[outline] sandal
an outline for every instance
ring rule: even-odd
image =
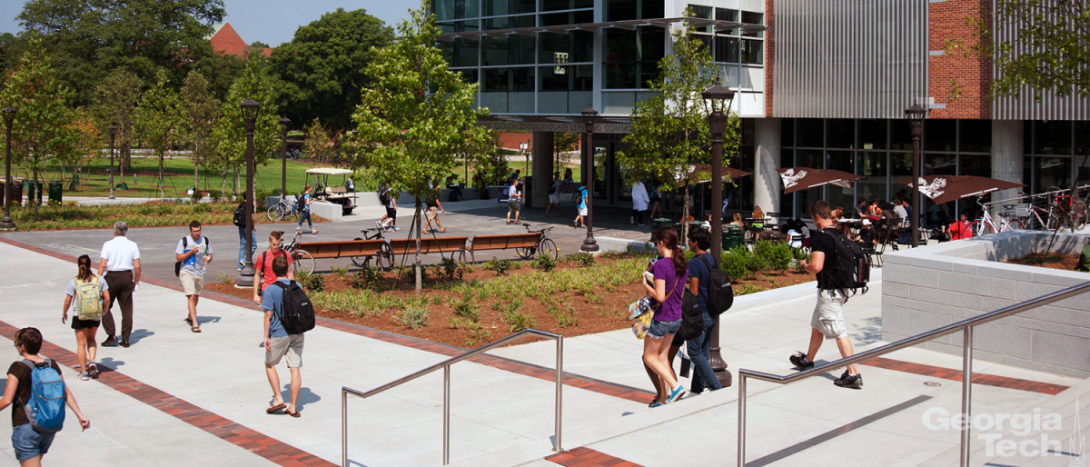
[[[301,415],[298,411],[290,412],[286,410],[285,409],[285,414],[287,414],[294,418],[298,418],[302,416]]]
[[[267,408],[266,412],[267,414],[271,414],[275,412],[286,408],[286,404],[285,403],[281,403],[274,406]]]
[[[194,333],[200,333],[201,331],[200,327],[194,326],[190,330]]]
[[[439,230],[439,233],[445,233],[447,229],[447,228],[444,227]]]

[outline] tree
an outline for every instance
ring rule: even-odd
[[[208,82],[199,71],[195,70],[190,72],[187,76],[180,92],[180,106],[179,137],[185,147],[191,150],[191,158],[194,164],[194,193],[199,193],[199,168],[212,158],[214,153],[211,138],[212,129],[220,115],[220,109],[221,103],[211,95],[209,91]]]
[[[316,117],[306,129],[306,137],[304,145],[304,152],[312,161],[319,162],[333,162],[337,153],[336,143],[339,136],[339,132],[335,133],[331,131],[317,119]]]
[[[366,13],[364,9],[349,11],[339,8],[335,11],[323,14],[321,18],[305,26],[298,28],[291,42],[283,44],[273,50],[272,61],[285,86],[287,116],[294,121],[307,122],[316,118],[335,129],[346,129],[352,124],[352,113],[361,96],[360,90],[372,82],[368,80],[367,67],[374,57],[372,49],[385,46],[393,39],[393,31],[379,19]]]
[[[716,81],[711,72],[715,69],[710,52],[702,41],[694,39],[690,27],[672,32],[673,52],[660,59],[659,68],[662,73],[648,84],[655,93],[651,98],[637,104],[632,115],[632,132],[622,141],[631,144],[630,148],[618,153],[618,162],[629,169],[632,180],[658,179],[663,190],[682,189],[684,200],[682,220],[689,218],[688,206],[690,177],[678,177],[679,172],[686,173],[690,164],[711,162],[710,135],[706,109],[700,93]],[[737,115],[731,115],[724,139],[724,155],[737,152]],[[687,222],[683,222],[682,239],[687,238]],[[691,17],[692,13],[688,8],[684,14]],[[723,164],[728,163],[725,155]]]
[[[75,114],[68,106],[68,100],[71,96],[71,91],[53,77],[53,64],[39,38],[32,38],[27,51],[20,59],[20,64],[9,76],[0,95],[0,107],[12,106],[18,110],[12,129],[12,154],[26,164],[27,173],[32,180],[40,180],[41,157],[70,152],[77,139],[72,123],[75,119]],[[38,213],[38,204],[34,203],[36,217]]]
[[[131,167],[131,148],[136,106],[140,99],[143,82],[134,73],[124,70],[115,70],[96,89],[96,104],[94,110],[99,119],[103,135],[108,136],[105,128],[111,125],[116,126],[115,140],[119,153],[120,180],[124,181],[124,170]]]
[[[465,82],[459,73],[451,71],[436,45],[440,32],[435,23],[435,16],[429,13],[429,0],[423,0],[420,10],[410,10],[410,18],[398,24],[399,40],[372,50],[374,58],[367,70],[374,85],[364,89],[360,104],[353,115],[357,130],[352,146],[354,156],[360,158],[395,190],[406,190],[416,196],[416,213],[413,220],[420,220],[421,199],[427,186],[437,175],[450,173],[458,164],[457,154],[469,138],[477,138],[484,133],[469,129],[475,127],[478,117],[487,114],[486,110],[476,108],[474,104],[477,85]],[[420,256],[421,225],[416,221],[417,248],[415,265],[417,294],[421,293]]]
[[[259,41],[254,41],[249,46],[250,48],[254,48],[261,49],[268,48],[271,47],[267,44],[263,42]]]
[[[553,149],[556,159],[554,166],[554,170],[560,172],[563,176],[563,166],[561,157],[562,153],[570,152],[575,150],[581,138],[581,133],[567,132],[558,132],[553,134]],[[565,155],[564,160],[568,159]]]
[[[178,94],[169,86],[167,73],[161,70],[157,75],[155,84],[148,89],[142,96],[135,113],[136,133],[141,141],[152,149],[158,158],[159,166],[159,178],[160,198],[164,197],[163,163],[166,152],[179,138],[176,132],[180,125],[179,118],[179,101]]]
[[[89,109],[85,108],[76,109],[76,118],[69,127],[74,128],[76,138],[70,159],[73,165],[74,178],[80,178],[81,169],[101,155],[102,145],[102,136],[100,126]]]
[[[254,133],[254,165],[266,164],[269,152],[279,147],[279,131],[278,96],[275,90],[275,77],[270,76],[268,62],[262,55],[256,54],[249,57],[245,71],[232,85],[222,105],[221,117],[213,127],[212,135],[216,147],[215,166],[219,167],[226,178],[226,171],[232,167],[236,169],[236,191],[238,187],[237,178],[238,166],[245,162],[247,141],[240,104],[248,99],[253,99],[261,104],[257,117]],[[252,200],[253,193],[248,193]]]
[[[75,91],[75,105],[83,106],[93,102],[96,86],[109,74],[118,69],[130,71],[146,82],[152,82],[160,68],[171,74],[170,81],[179,84],[195,63],[214,53],[207,38],[213,31],[212,25],[223,21],[225,12],[223,0],[168,0],[125,2],[113,0],[28,0],[16,19],[27,33],[41,33],[45,38],[45,45],[55,56],[59,79]]]

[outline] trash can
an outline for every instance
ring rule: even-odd
[[[23,194],[22,183],[17,179],[13,179],[11,184],[7,185],[5,179],[5,188],[6,198],[12,205],[22,202],[22,192]]]
[[[27,204],[30,204],[32,200],[36,200],[40,205],[42,198],[41,182],[36,180],[23,180],[23,187],[27,194]]]
[[[55,203],[59,205],[62,201],[63,183],[59,180],[51,180],[48,186],[48,199],[50,203]]]
[[[689,225],[689,229],[690,231],[694,229],[703,229],[707,230],[708,228],[706,227],[704,222],[700,221],[693,221],[688,223]]]
[[[722,250],[727,251],[739,245],[744,245],[745,235],[745,231],[742,229],[728,229],[723,231],[722,236]]]
[[[651,232],[653,233],[657,231],[662,227],[667,226],[672,226],[673,224],[672,219],[666,218],[657,218],[651,220]]]

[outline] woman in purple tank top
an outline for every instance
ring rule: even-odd
[[[655,312],[651,327],[645,338],[643,357],[644,362],[660,379],[658,398],[652,407],[673,402],[680,399],[687,391],[679,383],[675,377],[668,359],[670,345],[680,326],[682,315],[682,299],[688,274],[688,269],[684,254],[678,246],[678,235],[672,227],[663,227],[654,233],[653,239],[661,259],[652,266],[654,276],[653,285],[644,282],[645,289],[652,299],[661,304]]]

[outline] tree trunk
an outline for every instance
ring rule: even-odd
[[[225,170],[222,174],[220,196],[221,200],[224,196],[225,198],[226,188],[227,173]]]
[[[38,156],[34,156],[33,173],[33,180],[37,187],[36,197],[33,201],[35,219],[40,220],[39,206],[40,204],[42,186],[40,182],[38,182],[39,177],[38,164],[40,161]]]
[[[120,155],[120,161],[119,165],[122,170],[122,180],[123,178],[124,169],[132,170],[131,143],[131,141],[121,141],[121,146],[122,147],[118,148]]]
[[[164,157],[161,152],[159,155],[159,178],[158,182],[160,190],[160,198],[163,199],[165,195],[164,192],[163,167],[164,161]]]
[[[418,195],[416,198],[414,219],[415,227],[416,244],[415,269],[415,295],[420,296],[422,292],[421,250],[422,246],[421,237],[422,239],[422,231],[420,219],[421,213],[421,203]]]
[[[682,226],[681,237],[679,240],[679,245],[687,245],[687,237],[689,226],[689,195],[690,191],[688,184],[686,184],[683,191],[684,193],[683,209]]]

